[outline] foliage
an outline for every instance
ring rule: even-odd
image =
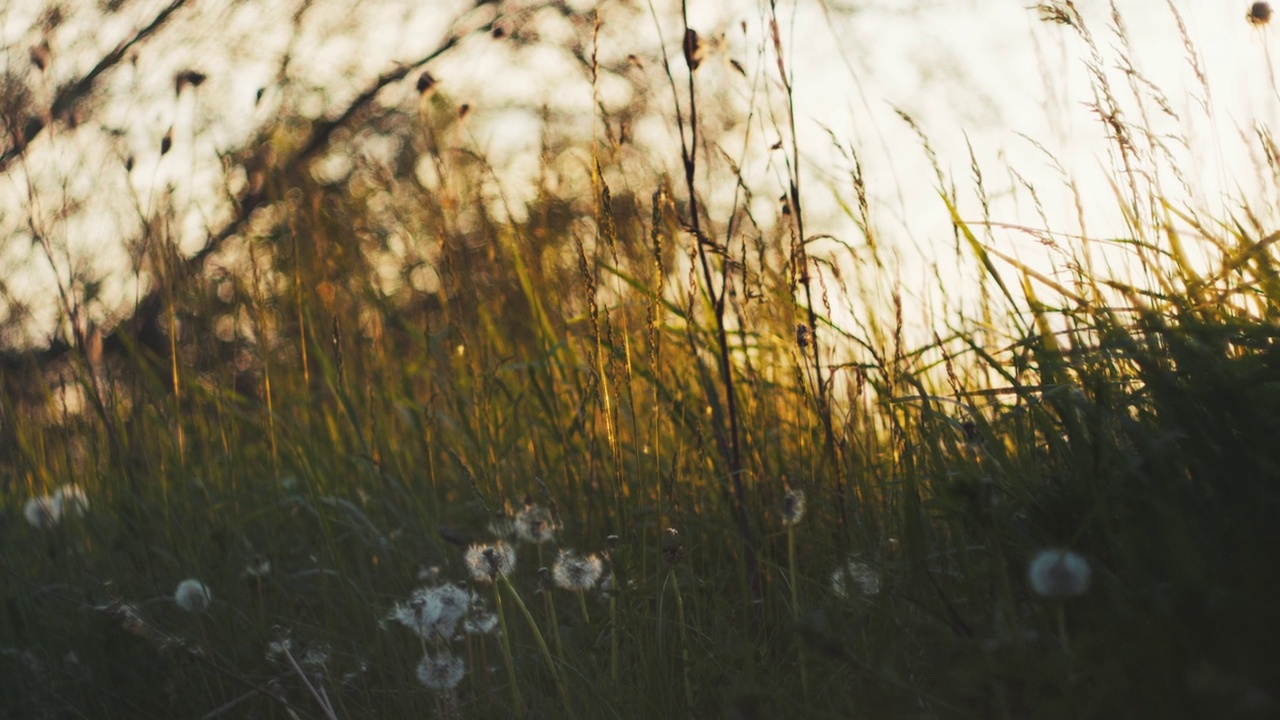
[[[600,138],[568,195],[549,156],[525,218],[497,213],[482,153],[437,145],[459,117],[428,94],[420,116],[364,117],[399,144],[389,157],[361,159],[341,184],[318,181],[307,154],[265,169],[259,213],[229,234],[215,264],[160,278],[154,335],[113,330],[105,352],[79,331],[61,355],[11,354],[0,400],[0,567],[5,614],[0,621],[0,706],[12,717],[415,717],[774,717],[1138,717],[1271,716],[1280,704],[1271,553],[1279,544],[1277,302],[1274,238],[1246,220],[1216,220],[1169,202],[1130,165],[1117,163],[1115,200],[1129,221],[1125,249],[1137,270],[1117,278],[1093,269],[1089,240],[1071,248],[1063,282],[999,254],[939,170],[939,194],[982,277],[980,315],[947,314],[928,339],[913,341],[900,291],[847,283],[831,248],[807,233],[794,124],[782,119],[785,212],[774,227],[754,224],[740,170],[699,121],[706,41],[682,23],[684,57],[662,58],[681,153],[679,180],[620,173],[621,143]],[[1073,597],[1039,597],[1027,567],[1045,548],[1065,548],[1091,568],[1087,587]],[[766,14],[767,57],[780,118],[792,107],[777,19]],[[888,268],[858,180],[848,203],[875,272]],[[548,568],[585,560],[593,589],[557,587]],[[719,183],[742,189],[725,221],[705,200]],[[404,170],[423,159],[439,168],[440,185],[425,189]],[[1139,163],[1138,133],[1116,137],[1117,156]],[[1094,43],[1070,2],[1053,17]],[[316,130],[280,127],[284,144],[308,145]],[[1209,263],[1185,260],[1193,227]],[[67,485],[83,487],[88,511],[73,513]],[[837,302],[858,308],[856,324],[834,320]],[[45,495],[34,517],[23,520],[24,502]],[[1099,73],[1099,95],[1115,96]]]

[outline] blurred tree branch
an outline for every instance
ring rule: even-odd
[[[399,63],[379,75],[337,113],[312,122],[297,150],[281,161],[266,167],[252,166],[263,161],[253,152],[244,153],[240,166],[250,178],[259,173],[287,179],[305,170],[307,164],[329,146],[335,132],[347,126],[365,110],[371,107],[380,92],[453,49],[468,35],[490,32],[501,19],[499,14],[481,24],[459,31],[457,27],[465,12],[455,18],[450,34],[433,50],[407,63]],[[158,285],[149,289],[135,303],[131,313],[102,337],[102,351],[109,355],[127,351],[131,347],[145,347],[163,355],[165,344],[160,336],[160,320],[166,307],[163,296],[167,288]],[[236,200],[233,216],[218,230],[209,234],[202,247],[172,268],[171,286],[175,286],[200,272],[208,259],[228,241],[244,230],[255,211],[270,204],[272,199],[264,189],[265,183],[250,182]],[[52,105],[51,118],[62,118],[91,90],[99,77],[118,63],[132,47],[158,31],[188,0],[175,0],[149,24],[98,62],[89,73],[59,91]],[[41,366],[61,360],[76,349],[75,342],[53,334],[42,347],[0,349],[0,369],[8,371]],[[0,156],[0,173],[23,152],[25,145],[42,130],[44,125],[24,137],[15,135],[15,143]],[[260,133],[243,146],[249,148],[264,142]],[[478,0],[471,10],[486,4],[489,0]]]

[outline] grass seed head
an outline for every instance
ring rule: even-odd
[[[1091,569],[1087,561],[1081,556],[1071,551],[1060,549],[1046,549],[1037,554],[1028,566],[1027,577],[1032,590],[1041,597],[1054,598],[1074,597],[1084,594],[1088,589],[1091,577]]]
[[[174,600],[180,608],[188,612],[197,613],[203,613],[207,610],[211,602],[211,592],[202,582],[196,579],[186,579],[179,583],[174,593]]]

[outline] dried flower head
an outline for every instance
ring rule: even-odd
[[[833,591],[838,597],[847,599],[854,596],[873,597],[879,594],[881,589],[880,575],[869,565],[857,560],[850,559],[843,565],[835,569],[831,574],[830,578]]]
[[[499,575],[510,575],[514,570],[516,562],[516,554],[513,547],[500,541],[488,545],[480,544],[473,545],[466,551],[465,558],[469,572],[476,581],[484,583],[493,583]]]
[[[515,534],[523,541],[536,544],[552,541],[558,528],[551,512],[546,508],[530,501],[526,501],[525,506],[515,516],[513,522]]]
[[[58,524],[61,517],[61,503],[56,496],[42,495],[30,499],[24,504],[23,513],[25,519],[33,528],[40,529],[52,527]]]
[[[1084,594],[1088,589],[1091,577],[1091,570],[1087,561],[1081,556],[1071,551],[1060,549],[1046,549],[1038,553],[1028,566],[1027,577],[1032,590],[1041,597],[1058,598],[1078,596]]]
[[[805,498],[805,494],[802,490],[788,489],[783,498],[780,512],[782,521],[784,525],[791,526],[798,524],[803,518],[806,509]]]
[[[448,584],[432,587],[417,588],[406,603],[397,603],[386,618],[400,623],[409,628],[423,639],[446,640],[453,635],[458,624],[468,612],[472,599],[466,591],[457,585]]]
[[[1254,2],[1251,6],[1246,17],[1249,23],[1256,26],[1262,26],[1268,24],[1272,15],[1272,10],[1268,2]]]
[[[553,575],[556,585],[563,589],[577,592],[581,592],[592,589],[600,578],[603,572],[603,563],[599,556],[593,554],[584,557],[571,550],[561,550],[558,555],[553,567]]]
[[[174,594],[174,600],[181,609],[194,613],[202,613],[207,610],[211,602],[211,592],[202,582],[196,579],[186,579],[179,583]]]
[[[427,653],[417,667],[417,676],[420,682],[429,690],[436,692],[454,689],[460,683],[465,673],[465,667],[462,658],[455,656],[446,649],[441,649],[433,653]]]

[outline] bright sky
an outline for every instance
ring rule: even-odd
[[[794,72],[809,232],[829,232],[856,246],[860,240],[838,212],[835,195],[851,198],[847,165],[828,135],[861,155],[873,203],[873,219],[901,256],[904,284],[924,303],[938,300],[931,265],[940,264],[963,286],[945,208],[936,196],[936,177],[916,135],[894,112],[897,107],[913,116],[958,189],[963,217],[980,220],[967,143],[979,161],[995,221],[1040,226],[1028,193],[1015,182],[1011,169],[1034,186],[1055,231],[1079,232],[1076,208],[1063,176],[1035,142],[1047,149],[1081,190],[1092,235],[1119,233],[1110,178],[1115,177],[1102,127],[1085,104],[1094,100],[1086,64],[1090,50],[1070,28],[1040,21],[1038,12],[1012,0],[829,0],[781,4],[786,61]],[[48,320],[56,314],[49,264],[29,239],[25,208],[36,207],[37,225],[67,249],[54,254],[59,277],[81,262],[111,269],[105,296],[127,300],[137,291],[121,239],[135,233],[139,218],[166,202],[176,209],[184,247],[196,248],[225,215],[215,154],[239,148],[282,101],[317,115],[338,106],[394,61],[418,58],[439,43],[459,1],[366,0],[352,13],[344,0],[316,0],[297,42],[272,29],[288,28],[298,3],[202,0],[180,14],[166,34],[189,42],[158,41],[143,48],[137,63],[109,74],[98,124],[41,138],[0,180],[0,263],[11,291]],[[1161,172],[1167,196],[1211,211],[1222,221],[1246,197],[1266,221],[1276,221],[1275,186],[1257,162],[1255,124],[1275,125],[1279,104],[1269,50],[1276,30],[1245,22],[1250,3],[1219,0],[1124,3],[1121,13],[1137,70],[1162,92],[1177,119],[1165,117],[1143,87],[1151,125],[1163,134],[1195,196],[1186,197],[1171,173]],[[543,10],[519,22],[551,48],[522,52],[484,35],[430,66],[447,95],[473,105],[475,141],[504,167],[514,198],[529,190],[520,178],[536,164],[537,130],[531,113],[546,103],[590,127],[590,87],[578,80],[563,47],[590,42],[589,30]],[[690,22],[705,39],[724,33],[722,46],[698,72],[709,98],[727,98],[724,114],[748,97],[753,86],[727,64],[732,58],[766,79],[754,87],[777,86],[760,4],[690,0]],[[120,15],[103,19],[92,0],[81,0],[51,41],[52,63],[38,98],[74,76],[168,2],[139,0]],[[667,0],[631,7],[604,0],[601,61],[651,53],[659,46],[656,13],[667,53],[681,66],[678,4]],[[41,2],[0,0],[0,73],[31,73],[27,50],[42,39],[31,27]],[[1123,50],[1105,1],[1078,0],[1128,121],[1139,122],[1138,108],[1118,67]],[[636,128],[636,141],[650,166],[658,156],[675,168],[670,127],[654,124]],[[745,169],[759,190],[757,211],[767,219],[777,212],[778,167],[759,162]],[[1048,268],[1044,248],[1024,233],[996,231],[991,240],[1002,252]],[[290,77],[312,90],[287,99],[273,91],[273,76],[283,52],[291,52]],[[210,74],[198,94],[172,95],[173,75],[190,67]],[[1175,21],[1176,8],[1207,80],[1209,97],[1196,77]],[[635,101],[624,82],[600,89],[607,105]],[[413,102],[412,77],[380,98],[383,103]],[[85,204],[67,219],[55,219],[65,197]],[[779,138],[768,119],[753,141],[768,145]],[[174,151],[160,159],[160,137],[174,128]],[[39,191],[35,204],[28,198],[28,172]],[[483,8],[467,22],[475,26],[489,18]],[[267,87],[262,104],[253,102],[258,87]],[[658,85],[656,95],[668,102],[669,90]]]

